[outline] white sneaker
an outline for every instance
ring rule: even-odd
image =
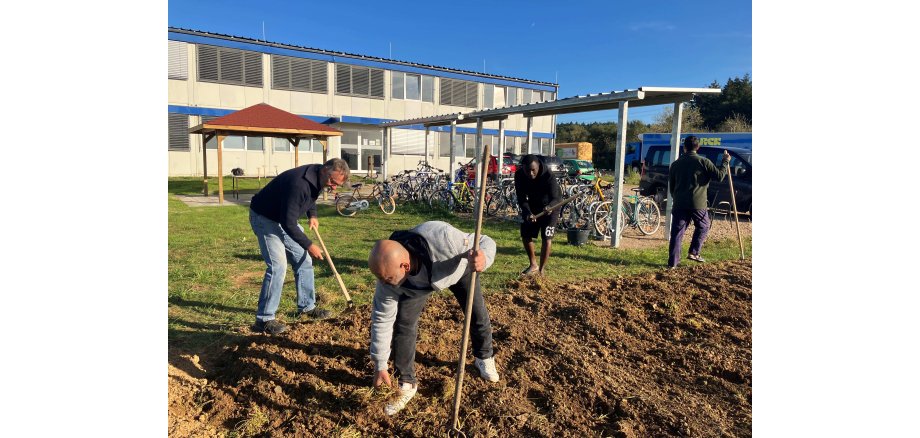
[[[410,383],[400,383],[400,394],[398,398],[385,406],[385,411],[386,415],[391,416],[404,409],[407,404],[415,395],[417,391],[417,385],[414,386]]]
[[[482,378],[487,380],[491,382],[499,382],[499,375],[497,372],[495,365],[494,357],[491,357],[487,359],[482,359],[476,358],[474,362],[475,366],[479,371]]]

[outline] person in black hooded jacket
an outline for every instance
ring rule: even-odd
[[[520,273],[526,276],[538,272],[542,275],[551,251],[551,242],[559,216],[558,209],[536,220],[534,216],[544,211],[547,206],[558,203],[562,200],[561,190],[555,178],[541,158],[531,153],[523,157],[514,177],[515,188],[523,222],[520,229],[522,241],[529,258],[530,265]],[[539,268],[536,262],[533,240],[538,234],[542,235],[542,247]]]

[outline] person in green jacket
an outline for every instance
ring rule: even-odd
[[[688,259],[698,262],[705,262],[700,252],[711,225],[707,210],[707,194],[709,183],[712,179],[723,180],[728,171],[730,156],[726,151],[723,157],[721,168],[717,168],[710,160],[698,154],[699,142],[697,136],[687,136],[684,142],[684,153],[669,166],[669,193],[673,201],[670,234],[668,268],[675,268],[680,262],[682,236],[692,220],[695,228],[688,253]]]

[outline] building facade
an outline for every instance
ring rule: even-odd
[[[556,84],[289,45],[170,27],[168,32],[169,54],[168,101],[169,123],[169,176],[201,176],[203,171],[202,147],[206,148],[209,162],[216,163],[216,144],[214,138],[203,146],[201,135],[188,133],[188,128],[261,102],[333,127],[344,132],[341,137],[330,138],[327,156],[346,159],[355,173],[365,173],[370,165],[379,171],[384,131],[378,125],[384,122],[555,100],[558,88]],[[239,167],[248,175],[274,176],[294,166],[294,150],[286,139],[232,136],[224,140],[224,173]],[[505,120],[506,152],[552,154],[556,116],[533,117],[533,146],[527,146],[527,119],[517,114]],[[416,127],[409,129],[393,129],[389,169],[390,174],[413,168],[424,158],[425,129]],[[428,133],[429,163],[446,170],[450,163],[449,127],[434,127]],[[475,154],[475,124],[458,125],[454,145],[457,163],[467,163]],[[300,142],[299,164],[322,162],[322,145],[315,140]],[[484,123],[484,140],[498,154],[498,122]],[[209,174],[216,172],[212,163]]]

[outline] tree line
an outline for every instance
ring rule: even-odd
[[[722,93],[714,95],[698,95],[684,107],[681,123],[681,132],[752,132],[752,83],[749,73],[742,77],[729,78],[724,87],[714,80],[708,88],[722,88]],[[618,128],[616,122],[601,122],[585,123],[572,122],[556,124],[556,143],[583,142],[593,143],[593,160],[595,167],[608,169],[614,167],[614,153]],[[639,120],[634,120],[627,123],[627,142],[639,142],[639,135],[645,133],[667,133],[672,131],[673,107],[667,106],[655,119],[654,123],[646,123]],[[633,152],[628,148],[627,153]]]

